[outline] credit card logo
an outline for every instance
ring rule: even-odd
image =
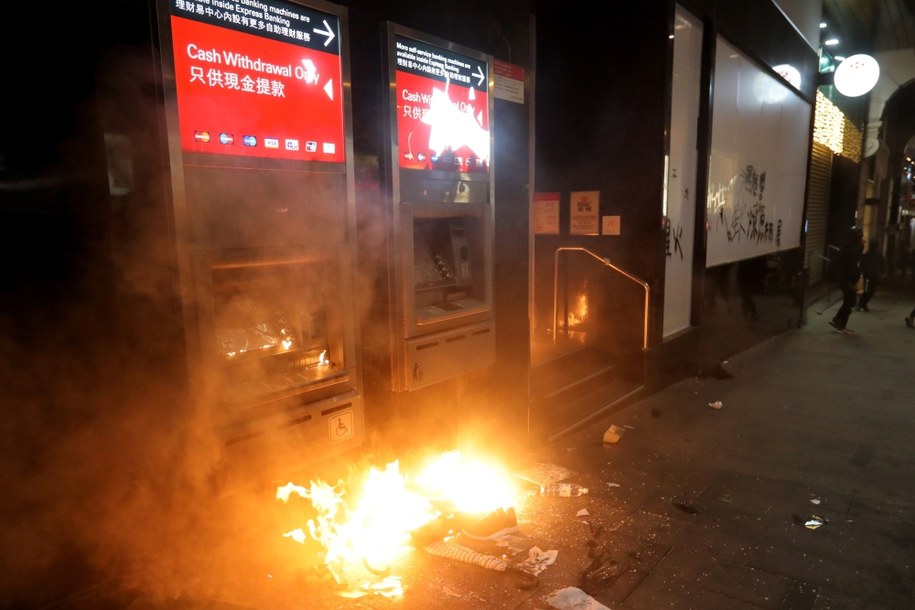
[[[219,142],[224,145],[230,145],[234,143],[234,135],[229,133],[223,132],[219,134]]]
[[[285,141],[285,150],[295,151],[299,151],[299,141],[296,139],[291,139],[287,138]]]
[[[322,152],[325,154],[335,154],[335,143],[331,142],[324,142],[322,145]]]
[[[208,131],[194,131],[194,138],[195,142],[206,143],[210,142],[210,135]]]
[[[243,145],[247,147],[253,147],[257,146],[257,138],[252,135],[244,135],[242,141]]]
[[[308,152],[316,152],[317,148],[317,142],[315,141],[306,141],[305,150]]]
[[[264,138],[264,144],[265,148],[272,149],[279,149],[279,140],[276,138]]]

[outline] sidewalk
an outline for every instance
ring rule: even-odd
[[[839,304],[812,303],[803,328],[789,330],[721,363],[732,379],[687,378],[526,457],[526,464],[568,469],[568,480],[589,487],[589,494],[576,498],[542,498],[534,493],[516,507],[520,532],[505,540],[474,545],[476,551],[516,563],[528,556],[528,547],[557,552],[553,563],[542,566],[535,588],[516,571],[501,572],[416,550],[395,569],[403,581],[405,595],[397,601],[378,596],[344,599],[332,591],[332,581],[290,569],[287,574],[273,573],[268,585],[263,573],[228,570],[224,594],[204,600],[153,601],[146,596],[133,596],[123,605],[86,602],[70,608],[129,608],[133,610],[273,610],[298,609],[456,610],[561,608],[571,610],[655,610],[659,608],[710,610],[913,608],[915,569],[915,407],[912,390],[915,332],[902,322],[915,303],[915,293],[905,287],[877,292],[869,313],[853,312],[849,325],[856,334],[840,334],[827,325]],[[612,424],[626,429],[618,443],[604,446],[602,434]],[[214,561],[229,561],[214,550]]]
[[[915,304],[911,291],[889,289],[877,293],[868,313],[853,312],[849,324],[855,335],[838,334],[827,324],[839,304],[813,303],[804,328],[788,331],[723,363],[734,379],[684,380],[615,415],[612,420],[582,431],[549,457],[583,474],[583,482],[595,490],[589,501],[606,501],[621,518],[605,524],[606,566],[615,563],[614,577],[589,591],[611,609],[693,608],[702,609],[775,608],[914,608],[915,544],[915,488],[915,401],[912,390],[915,332],[902,322]],[[608,450],[600,446],[601,433],[610,423],[630,427],[619,443]],[[819,518],[825,524],[812,530],[804,524]],[[708,406],[720,400],[720,411]]]

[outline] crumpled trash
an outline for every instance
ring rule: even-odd
[[[555,591],[546,597],[545,601],[552,607],[558,610],[610,610],[610,608],[602,604],[580,589],[573,587],[566,587],[566,588]]]
[[[815,530],[823,526],[828,523],[828,519],[819,515],[812,515],[806,518],[801,517],[795,514],[796,515],[792,515],[793,521],[797,524],[802,525],[808,529]]]
[[[805,521],[805,527],[808,529],[814,530],[826,524],[827,520],[819,515],[813,515]]]
[[[518,568],[527,573],[536,576],[549,566],[554,564],[558,556],[558,550],[554,550],[542,551],[538,546],[532,546],[528,552],[528,559],[518,565]]]
[[[611,425],[610,428],[605,431],[603,437],[603,443],[608,444],[613,444],[617,443],[621,439],[625,432],[625,428],[620,427],[615,425]]]
[[[712,408],[712,409],[719,410],[722,408],[723,404],[720,400],[708,403],[708,406]]]

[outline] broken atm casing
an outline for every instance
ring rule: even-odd
[[[347,9],[317,0],[306,3],[263,0],[269,12],[256,19],[229,11],[195,11],[193,3],[159,0],[157,6],[180,289],[193,394],[210,407],[210,414],[230,461],[246,469],[292,469],[360,446],[364,438],[363,398],[354,289],[355,257],[354,191]],[[250,10],[233,3],[236,11]]]
[[[395,391],[413,391],[481,369],[495,362],[495,329],[493,317],[493,169],[491,56],[389,22],[386,26],[388,73],[388,167],[393,209],[392,386]]]

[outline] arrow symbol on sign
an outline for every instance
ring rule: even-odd
[[[327,37],[324,45],[326,48],[335,37],[335,34],[334,34],[326,20],[323,20],[323,24],[326,30],[314,29],[315,33],[323,35]]]
[[[474,76],[478,77],[478,86],[482,86],[483,83],[485,79],[485,75],[482,70],[480,66],[478,64],[477,68],[477,72]]]

